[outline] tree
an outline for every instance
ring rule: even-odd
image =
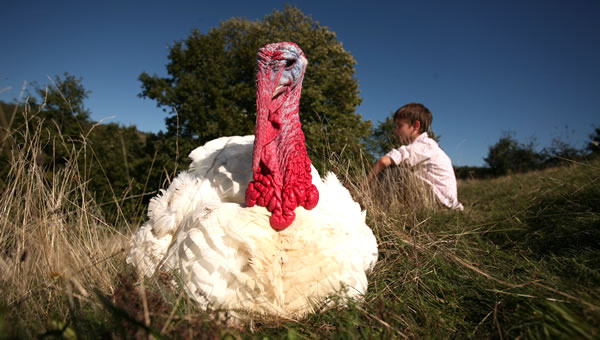
[[[87,124],[89,124],[89,112],[84,105],[84,101],[91,92],[85,89],[82,82],[82,78],[78,78],[65,72],[62,79],[58,74],[50,80],[52,84],[44,86],[33,82],[34,90],[38,97],[30,97],[31,104],[30,113],[38,111],[37,118],[41,118],[45,128],[48,132],[50,137],[49,142],[44,147],[44,157],[40,156],[40,162],[44,162],[48,159],[53,159],[58,164],[62,164],[69,156],[71,149],[71,144],[77,141],[81,141],[81,135]],[[25,118],[21,116],[19,119]]]
[[[600,128],[595,128],[593,134],[592,132],[589,136],[590,140],[585,149],[593,155],[597,155],[600,154]]]
[[[88,189],[95,197],[98,202],[103,204],[103,209],[109,218],[116,219],[122,214],[130,221],[143,217],[150,195],[143,195],[144,193],[153,191],[160,187],[160,169],[151,169],[154,145],[147,143],[151,138],[151,134],[138,131],[135,126],[124,127],[114,123],[95,125],[86,135],[86,145],[78,160],[81,172],[88,181]],[[156,181],[151,184],[147,181]]]
[[[379,123],[372,133],[369,140],[368,145],[369,150],[375,157],[385,154],[394,148],[401,146],[402,144],[395,133],[395,123],[393,119],[393,112],[390,116],[386,117],[385,121]],[[441,137],[434,132],[430,127],[427,132],[429,137],[439,143]]]
[[[584,151],[576,148],[570,145],[569,143],[558,137],[552,139],[551,146],[543,149],[541,153],[542,157],[544,157],[544,167],[553,167],[568,164],[572,161],[582,159],[584,155]]]
[[[28,99],[25,105],[0,103],[0,188],[4,186],[15,155],[29,152],[36,157],[32,162],[43,169],[44,173],[50,178],[58,171],[69,164],[76,164],[79,173],[73,179],[86,188],[80,192],[85,195],[91,194],[101,206],[107,217],[113,219],[126,217],[130,222],[140,216],[150,196],[143,194],[158,188],[163,175],[162,169],[152,168],[155,144],[148,142],[157,140],[154,135],[138,131],[135,126],[123,127],[116,124],[98,124],[89,118],[90,112],[84,107],[84,101],[90,92],[85,89],[82,79],[65,73],[63,77],[57,76],[52,79],[52,84],[42,86],[34,83],[34,95]]]
[[[387,116],[385,121],[379,123],[372,133],[369,142],[369,151],[375,156],[380,156],[401,145],[401,143],[394,131],[395,127],[395,123],[392,117]]]
[[[505,132],[498,142],[489,148],[488,155],[484,160],[491,169],[495,176],[504,175],[513,172],[522,172],[539,169],[544,161],[545,157],[534,150],[534,143],[525,144],[521,144],[513,137],[514,133]]]
[[[82,83],[82,78],[78,78],[68,73],[64,73],[64,79],[57,75],[53,78],[51,86],[40,86],[34,83],[35,91],[42,101],[42,108],[45,119],[52,120],[56,122],[61,128],[69,128],[73,123],[78,120],[84,121],[89,119],[90,112],[84,107],[84,101],[91,92],[85,89]]]
[[[275,11],[256,22],[233,17],[205,34],[195,30],[183,41],[175,42],[169,51],[168,77],[151,76],[143,72],[138,79],[142,82],[141,97],[153,99],[169,115],[166,121],[168,137],[181,136],[180,143],[181,151],[187,155],[190,149],[219,136],[253,134],[256,115],[255,94],[256,56],[258,49],[268,43],[278,41],[291,41],[297,43],[303,50],[309,62],[304,80],[300,107],[301,119],[309,148],[309,154],[317,164],[324,154],[347,152],[355,154],[363,150],[370,131],[370,121],[365,122],[355,109],[361,102],[358,90],[358,84],[354,76],[356,61],[336,38],[335,34],[294,7],[286,6],[283,12]]]
[[[10,162],[12,159],[11,151],[15,146],[15,142],[11,132],[13,123],[17,110],[17,105],[0,101],[0,190],[4,188],[6,178],[11,166]]]

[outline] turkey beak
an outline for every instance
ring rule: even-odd
[[[272,98],[273,99],[283,92],[284,92],[285,88],[285,85],[279,84],[276,88],[273,93]]]

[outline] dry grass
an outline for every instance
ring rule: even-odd
[[[132,286],[131,272],[123,263],[131,231],[124,233],[118,231],[128,228],[118,228],[107,223],[87,187],[88,179],[82,170],[98,164],[78,164],[81,160],[80,153],[91,147],[85,143],[88,131],[82,132],[80,144],[67,143],[62,136],[50,138],[43,125],[27,106],[22,113],[27,123],[17,129],[4,129],[6,140],[23,142],[4,143],[0,151],[9,155],[11,167],[0,198],[0,247],[3,251],[0,255],[0,291],[7,318],[16,333],[30,338],[38,334],[63,334],[75,322],[110,323],[125,318],[126,322],[121,326],[134,331],[124,331],[125,337],[151,331],[150,327],[161,330],[158,334],[176,334],[192,322],[197,329],[210,328],[210,334],[224,334],[225,324],[196,309],[178,290],[164,281],[164,274],[145,281],[146,288]],[[371,183],[354,180],[365,177],[366,168],[349,170],[345,162],[330,162],[331,166],[367,210],[384,253],[392,251],[406,252],[398,241],[412,239],[417,233],[413,222],[436,209],[436,202],[428,186],[407,169],[399,168],[385,172]],[[70,151],[64,165],[56,166],[54,162],[40,161],[42,150],[58,143]],[[267,331],[280,328],[288,321],[261,318],[249,325],[251,332],[261,329]],[[388,265],[380,265],[378,270],[385,271]],[[389,210],[406,213],[390,215]]]
[[[123,268],[124,249],[129,235],[124,235],[105,222],[98,208],[88,192],[86,179],[80,172],[77,162],[79,150],[73,149],[64,167],[55,168],[53,164],[42,167],[39,160],[43,148],[53,141],[47,140],[42,124],[28,124],[19,129],[3,132],[25,143],[8,145],[2,151],[9,155],[11,168],[0,198],[0,272],[0,294],[8,312],[7,318],[16,321],[12,324],[31,335],[46,328],[50,322],[64,323],[69,317],[69,310],[83,302],[98,306],[93,292],[98,291],[112,296],[116,274]],[[27,107],[23,113],[27,122],[31,122],[33,117]]]
[[[42,334],[82,338],[108,336],[127,338],[168,337],[178,338],[241,337],[258,338],[405,338],[422,337],[531,338],[558,337],[592,338],[599,336],[600,310],[600,266],[599,231],[600,182],[598,162],[491,180],[476,180],[459,183],[459,197],[465,205],[464,213],[440,209],[429,187],[415,176],[412,169],[393,168],[371,183],[364,181],[369,167],[353,167],[348,164],[366,164],[362,160],[351,162],[341,156],[328,164],[368,213],[367,218],[377,237],[380,253],[379,261],[370,277],[369,290],[364,301],[313,314],[301,321],[262,318],[243,325],[226,325],[227,314],[201,311],[171,284],[173,278],[166,272],[138,282],[123,261],[131,231],[122,233],[113,225],[107,224],[88,190],[78,155],[86,146],[84,133],[79,147],[73,147],[64,167],[37,162],[42,149],[63,140],[48,140],[41,123],[3,132],[24,143],[3,143],[1,152],[9,154],[11,169],[0,198],[0,290],[6,323],[0,322],[0,331],[29,338]]]

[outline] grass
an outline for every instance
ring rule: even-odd
[[[302,320],[285,320],[261,317],[244,324],[233,324],[225,311],[202,311],[172,284],[174,277],[169,273],[160,273],[139,283],[124,261],[130,231],[119,225],[109,225],[88,192],[85,179],[75,161],[80,150],[73,149],[70,162],[63,168],[41,167],[35,160],[45,142],[42,130],[20,129],[26,143],[10,149],[11,171],[0,196],[0,294],[0,337],[36,337],[95,338],[109,336],[120,338],[244,338],[509,338],[599,338],[600,331],[600,159],[542,171],[485,180],[459,182],[459,198],[465,206],[464,213],[439,209],[427,188],[405,169],[387,173],[379,183],[364,183],[365,169],[348,169],[344,162],[332,162],[331,166],[368,212],[368,222],[376,234],[380,249],[380,259],[369,279],[370,287],[363,301],[315,313]]]
[[[22,134],[25,143],[1,151],[9,153],[10,171],[0,198],[0,269],[3,274],[0,280],[0,291],[5,309],[4,316],[6,320],[2,325],[14,334],[29,338],[38,334],[52,324],[61,325],[75,314],[81,316],[99,306],[94,300],[92,288],[108,294],[114,290],[114,277],[122,268],[122,258],[129,236],[119,232],[104,221],[97,206],[89,194],[86,180],[75,161],[80,150],[73,150],[65,166],[60,168],[48,167],[43,169],[37,161],[45,142],[42,126],[35,130],[30,130],[31,125],[26,125],[23,130],[10,132]],[[0,334],[7,333],[7,329],[0,329]]]

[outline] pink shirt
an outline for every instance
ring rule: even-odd
[[[402,146],[392,150],[386,154],[397,165],[406,162],[411,166],[421,165],[424,170],[417,173],[420,178],[432,185],[434,192],[441,202],[446,206],[453,209],[463,210],[463,206],[458,200],[456,179],[450,158],[445,153],[439,146],[436,141],[428,137],[427,133],[421,133],[411,144]]]

